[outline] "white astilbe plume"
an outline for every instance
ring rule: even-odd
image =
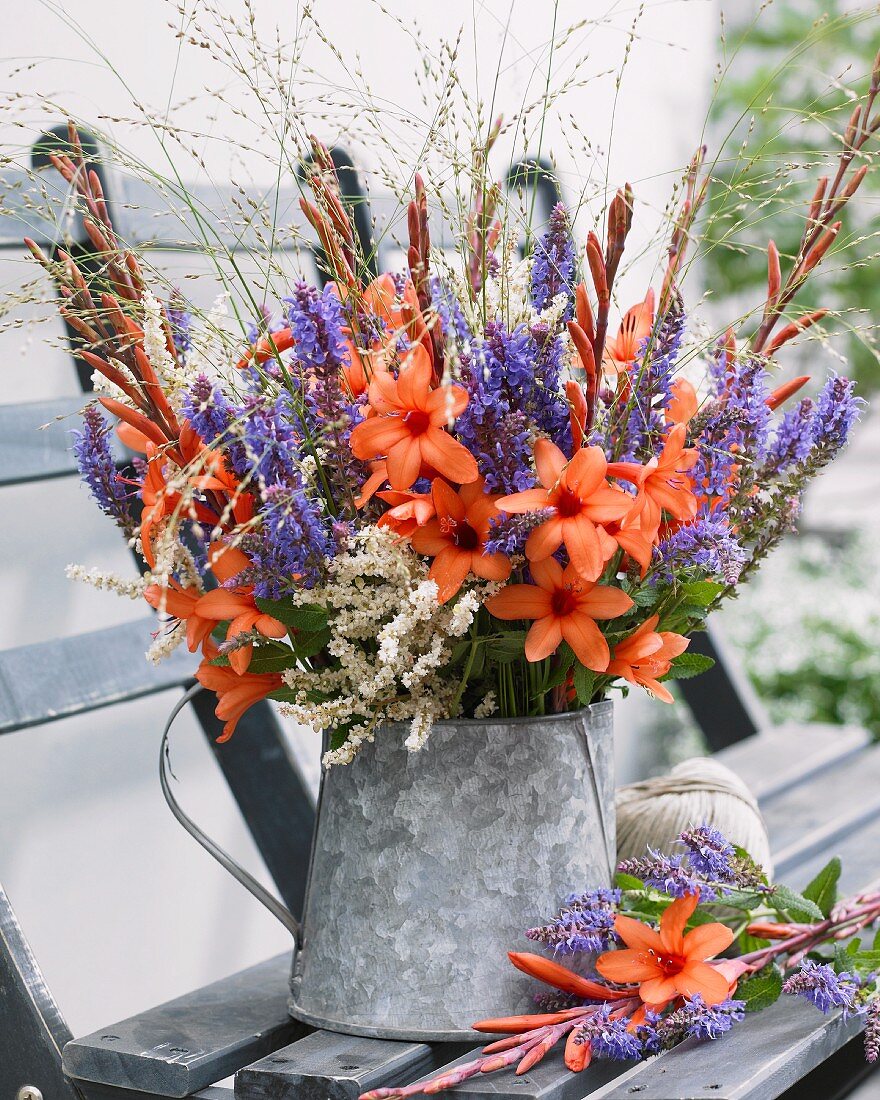
[[[284,673],[285,684],[296,693],[295,701],[281,708],[297,721],[319,731],[351,724],[344,744],[324,754],[325,766],[350,762],[361,745],[372,740],[380,721],[409,722],[405,745],[412,751],[422,748],[436,719],[457,714],[458,681],[444,671],[452,656],[452,639],[467,633],[486,594],[497,586],[477,585],[464,592],[452,607],[437,603],[437,585],[427,577],[428,565],[386,530],[370,526],[352,539],[349,548],[330,563],[328,583],[303,594],[303,602],[316,602],[328,608],[331,637],[326,649],[340,664],[336,669],[292,669]]]

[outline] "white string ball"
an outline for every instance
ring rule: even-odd
[[[704,824],[714,826],[732,843],[745,849],[770,877],[773,871],[767,830],[756,800],[742,779],[724,765],[708,756],[689,759],[675,766],[669,774],[621,787],[616,791],[618,860],[645,857],[647,846],[668,854],[683,850],[674,843],[683,830]]]

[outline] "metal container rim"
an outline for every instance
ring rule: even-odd
[[[434,728],[455,727],[463,726],[485,728],[496,726],[514,726],[537,725],[570,720],[576,720],[589,711],[590,717],[598,717],[613,711],[614,701],[610,699],[605,699],[574,710],[536,716],[527,716],[509,717],[491,716],[479,719],[466,717],[436,720],[432,724]],[[384,721],[379,724],[379,728],[409,728],[409,721]]]

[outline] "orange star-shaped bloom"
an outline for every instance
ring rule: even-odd
[[[215,621],[230,620],[226,640],[231,640],[240,634],[255,630],[266,637],[280,639],[288,635],[288,628],[278,620],[260,610],[256,604],[253,594],[253,585],[241,585],[230,588],[217,588],[200,597],[195,606],[196,613],[204,618],[209,618]],[[209,557],[209,565],[216,578],[223,584],[233,580],[251,565],[250,559],[238,548],[220,544],[212,547]],[[250,664],[253,648],[251,644],[232,650],[229,654],[230,667],[239,675],[245,674]]]
[[[613,377],[630,367],[637,358],[640,346],[650,336],[654,321],[654,289],[649,289],[643,302],[631,307],[622,319],[617,335],[606,342],[602,359],[602,366],[605,373]]]
[[[145,589],[144,595],[146,600],[151,606],[173,618],[187,623],[186,637],[189,650],[193,652],[209,637],[216,624],[217,620],[205,617],[198,613],[197,605],[202,594],[196,586],[183,587],[171,577],[168,586],[152,584]]]
[[[659,932],[638,920],[622,915],[616,916],[614,928],[617,935],[627,944],[627,949],[606,952],[596,960],[596,969],[606,979],[621,984],[638,983],[640,999],[657,1010],[678,996],[692,997],[699,993],[707,1005],[719,1004],[728,997],[729,981],[725,975],[706,961],[730,946],[734,938],[734,931],[719,923],[703,924],[685,934],[684,929],[700,899],[696,892],[675,900],[661,915]]]
[[[378,520],[377,526],[390,528],[402,538],[410,537],[418,528],[423,526],[436,515],[436,508],[432,494],[428,493],[399,492],[394,490],[388,490],[377,494],[380,498],[392,506]]]
[[[693,385],[687,379],[679,378],[670,386],[670,399],[665,408],[665,417],[668,423],[675,424],[687,424],[695,416],[699,406],[697,394]]]
[[[370,461],[385,454],[388,479],[392,489],[406,492],[417,478],[423,462],[441,471],[451,480],[461,484],[475,481],[479,473],[475,459],[467,449],[444,430],[445,425],[464,410],[468,402],[467,390],[456,384],[431,389],[432,371],[431,359],[422,344],[416,344],[410,351],[397,377],[379,372],[373,375],[369,388],[369,406],[375,414],[354,427],[350,439],[352,451],[357,458]]]
[[[617,549],[617,545],[599,524],[621,521],[633,506],[633,499],[618,487],[611,486],[605,478],[608,465],[603,450],[596,446],[580,448],[569,463],[560,449],[547,439],[541,438],[535,444],[535,465],[543,488],[535,488],[501,498],[497,508],[510,513],[522,513],[550,509],[553,514],[530,532],[525,548],[529,561],[536,562],[549,558],[564,543],[571,563],[584,580],[591,581],[598,579],[606,562]]]
[[[217,741],[223,743],[231,738],[239,720],[248,708],[283,686],[282,676],[278,673],[255,674],[251,673],[239,674],[231,667],[214,666],[207,657],[196,672],[196,678],[205,688],[216,693],[219,702],[215,710],[216,716],[225,722],[224,729]]]
[[[485,545],[490,533],[490,519],[498,515],[495,503],[498,496],[484,492],[484,481],[482,477],[464,486],[457,492],[439,476],[432,484],[432,499],[437,516],[414,530],[411,536],[411,543],[416,552],[435,558],[428,576],[438,584],[438,601],[443,604],[458,592],[465,578],[470,574],[487,580],[504,581],[510,576],[511,564],[506,554],[500,552],[486,554]]]
[[[668,689],[658,682],[659,677],[666,675],[670,670],[672,659],[685,651],[690,643],[689,639],[675,633],[666,631],[659,632],[655,629],[659,621],[659,615],[653,615],[632,634],[616,646],[607,670],[609,674],[620,676],[631,683],[640,685],[664,702],[670,703],[674,701]]]
[[[595,620],[614,619],[634,606],[631,598],[619,589],[585,581],[571,564],[564,569],[554,557],[531,563],[531,573],[535,584],[511,584],[486,601],[485,606],[495,617],[506,620],[535,620],[526,637],[525,654],[529,662],[539,661],[553,654],[564,639],[569,644],[583,666],[601,673],[607,669],[610,657],[608,645]]]
[[[699,460],[696,449],[685,449],[686,429],[685,424],[675,424],[668,432],[662,452],[644,465],[631,462],[609,463],[608,474],[631,482],[638,489],[634,514],[644,513],[643,526],[657,531],[664,509],[676,519],[683,521],[694,519],[699,504],[692,490],[692,483],[686,472]]]

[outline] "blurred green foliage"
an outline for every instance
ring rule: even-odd
[[[877,529],[836,546],[814,535],[787,539],[722,614],[725,628],[774,721],[849,723],[865,728],[880,739],[880,582],[874,561]]]
[[[785,258],[797,252],[807,209],[819,174],[834,174],[841,135],[857,97],[865,93],[874,58],[880,45],[880,5],[866,4],[847,10],[839,0],[783,0],[758,7],[739,1],[725,12],[736,21],[727,25],[722,46],[721,75],[711,113],[712,147],[724,149],[714,169],[707,221],[706,280],[716,299],[732,297],[742,312],[760,307],[766,288],[766,242],[771,235]],[[880,202],[880,168],[877,164],[847,209],[838,243],[793,305],[793,315],[822,306],[842,313],[825,321],[826,330],[849,332],[835,347],[849,360],[846,372],[859,378],[861,393],[880,388],[880,370],[871,329],[880,319],[880,285],[876,264]]]

